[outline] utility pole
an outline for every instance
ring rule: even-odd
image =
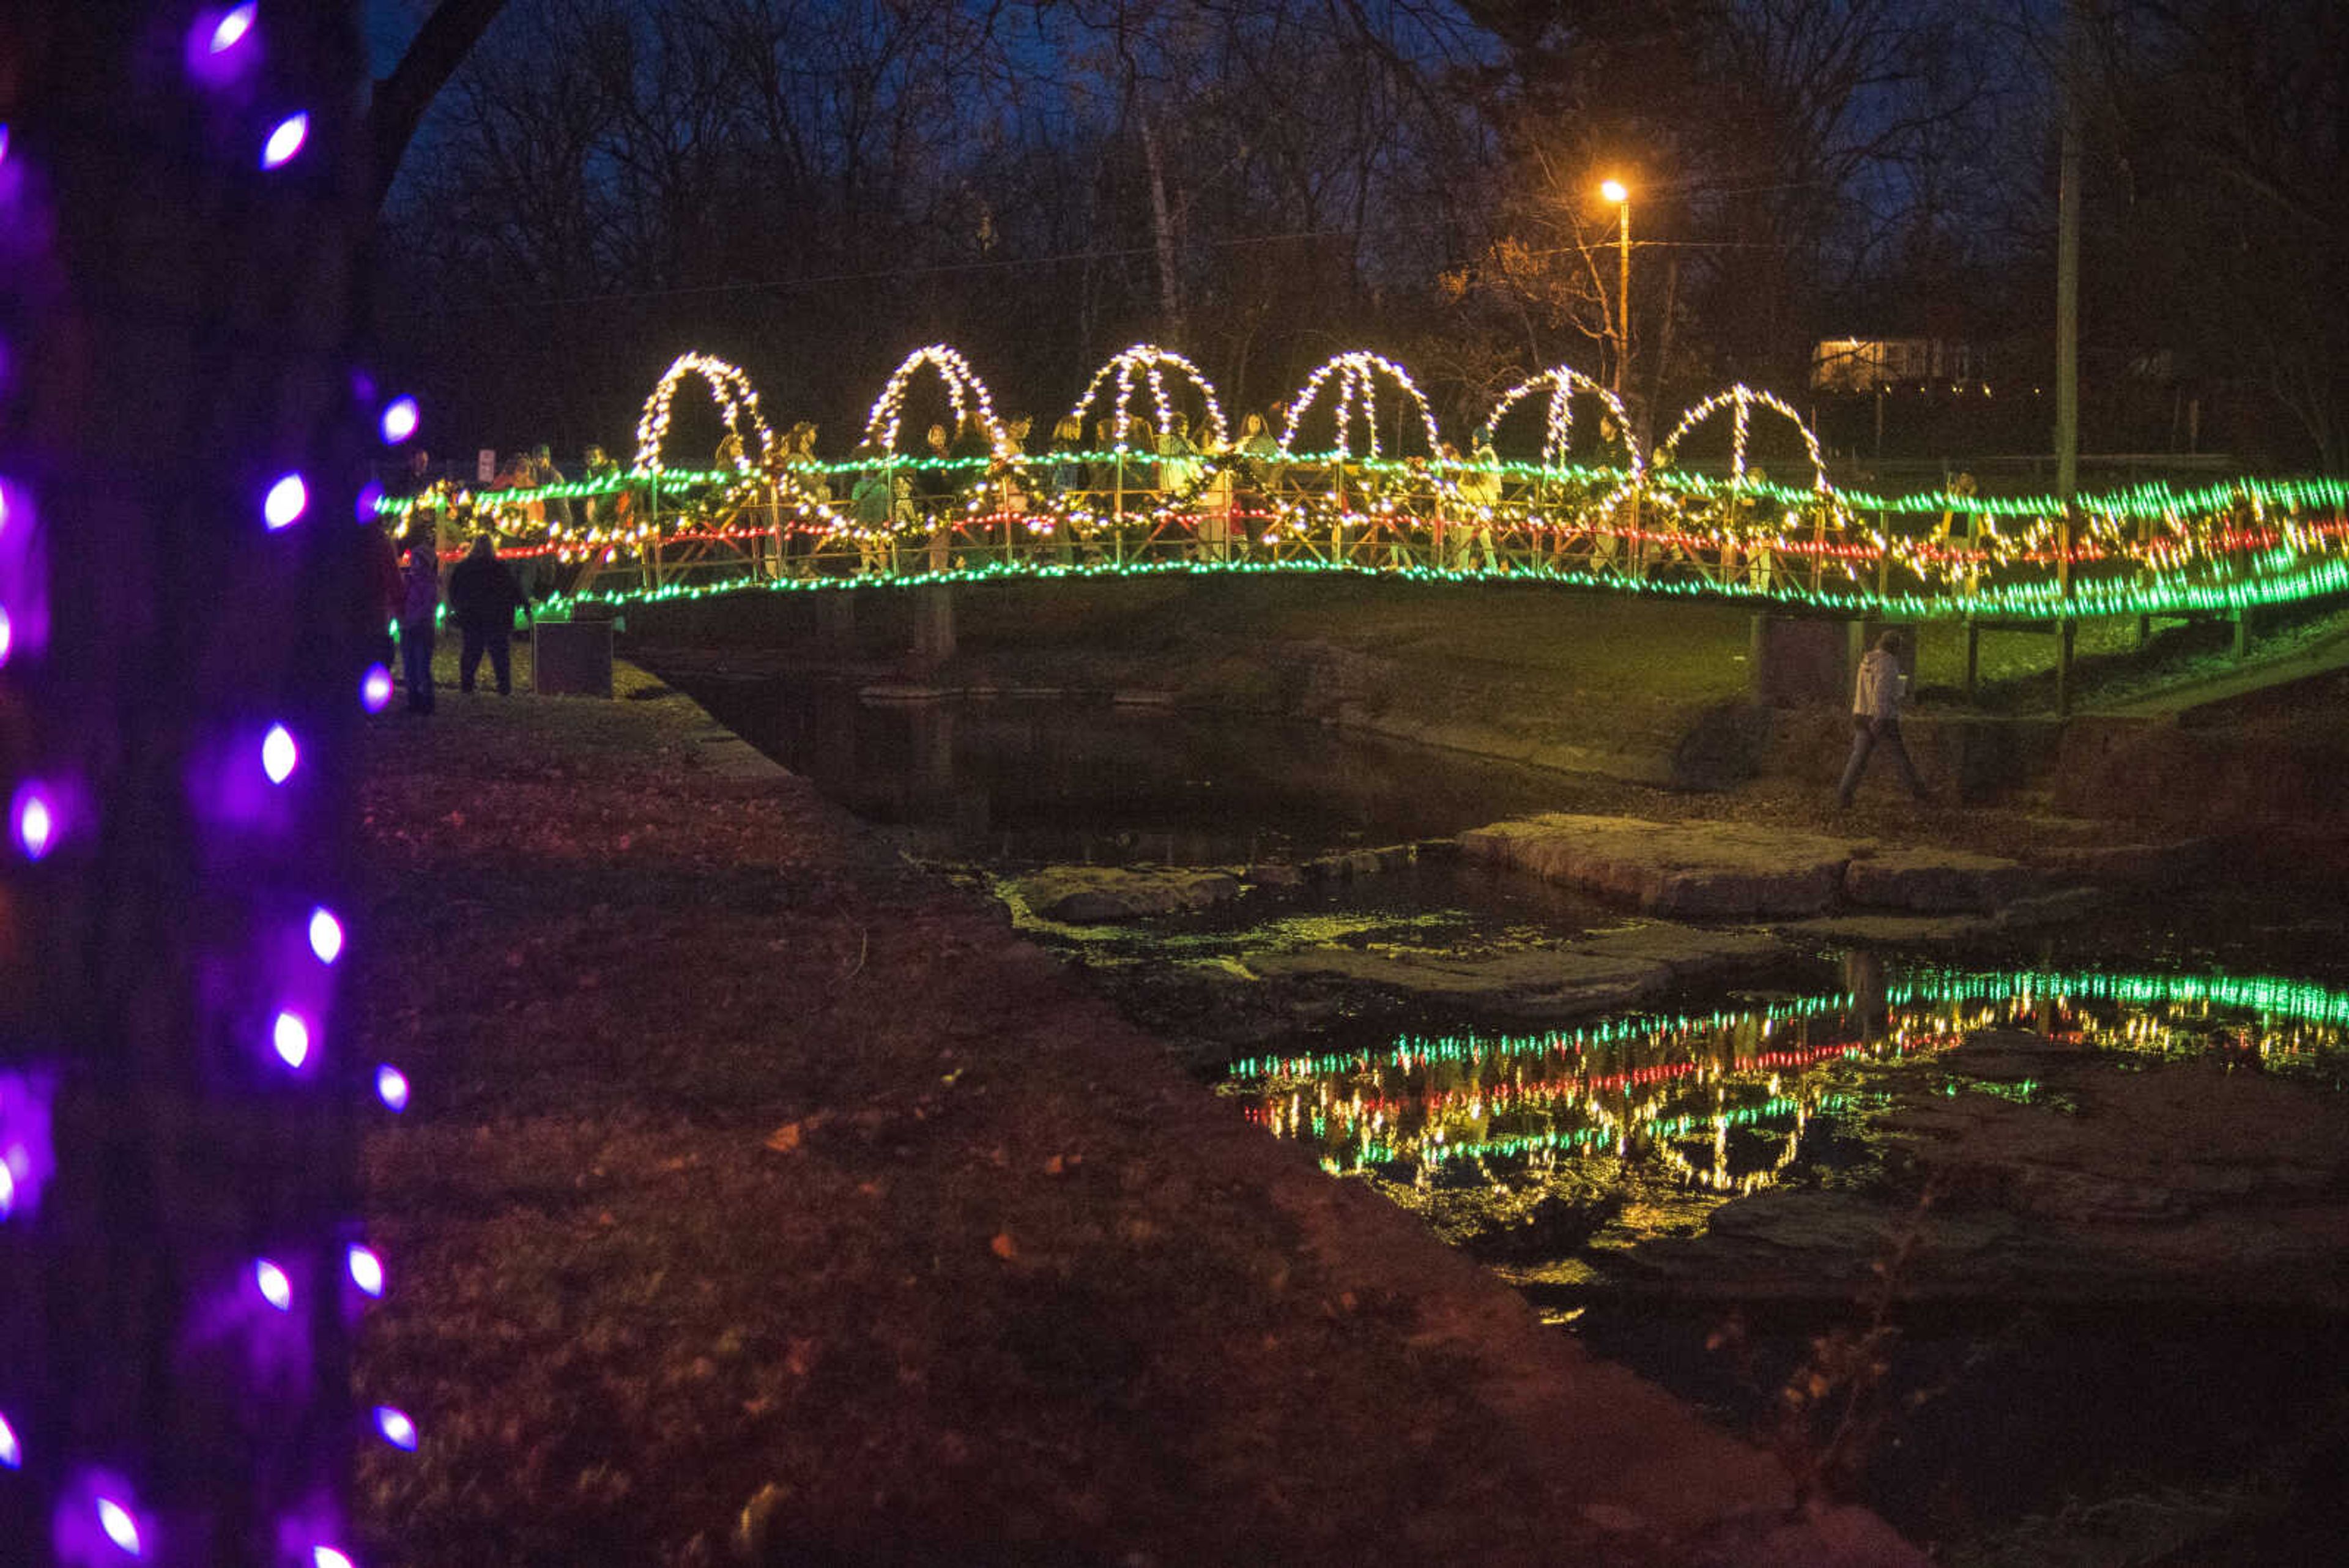
[[[2059,719],[2069,714],[2075,626],[2070,611],[2074,589],[2072,558],[2075,537],[2078,454],[2078,296],[2083,128],[2081,67],[2085,39],[2085,0],[2072,0],[2066,11],[2063,87],[2064,108],[2060,155],[2056,319],[2056,423],[2054,435],[2059,509],[2057,581],[2063,605],[2058,623],[2056,665],[2056,710]]]

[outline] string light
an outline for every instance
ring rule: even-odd
[[[305,143],[309,128],[309,115],[305,112],[297,112],[283,119],[273,129],[264,144],[260,161],[263,170],[271,171],[282,168],[299,154]]]
[[[100,1525],[109,1540],[118,1548],[129,1556],[138,1557],[143,1554],[142,1540],[136,1518],[129,1509],[113,1499],[102,1497],[97,1500],[96,1508]]]
[[[361,679],[359,694],[362,709],[370,714],[380,713],[390,702],[394,690],[393,679],[388,668],[379,662],[369,665]]]
[[[391,1406],[378,1406],[372,1413],[377,1429],[387,1443],[404,1451],[415,1452],[419,1445],[419,1432],[412,1420],[404,1411]]]
[[[14,838],[26,860],[39,862],[52,848],[57,830],[55,809],[48,793],[36,783],[27,782],[18,787],[12,802],[11,821]]]
[[[396,1066],[387,1064],[378,1066],[375,1081],[378,1096],[387,1107],[396,1113],[404,1112],[409,1102],[409,1084],[404,1074]]]
[[[290,1068],[300,1069],[307,1060],[312,1044],[309,1025],[300,1015],[291,1011],[283,1011],[276,1015],[272,1026],[271,1042],[276,1055]]]
[[[344,934],[340,922],[331,912],[323,907],[313,909],[307,925],[307,937],[312,952],[322,964],[332,965],[338,960],[344,947]]]
[[[264,514],[267,527],[273,531],[285,528],[299,519],[306,510],[308,503],[306,485],[300,473],[290,473],[276,481],[264,499]]]
[[[282,723],[270,726],[264,738],[261,757],[264,774],[273,784],[283,784],[295,772],[299,761],[298,748],[290,732]]]
[[[404,443],[413,436],[419,427],[420,416],[418,403],[413,397],[400,397],[386,406],[380,417],[379,430],[385,443],[395,446]]]
[[[255,1285],[263,1298],[270,1306],[280,1312],[290,1312],[292,1304],[292,1286],[285,1272],[272,1261],[263,1258],[254,1263],[254,1275]]]
[[[209,53],[216,56],[225,53],[245,40],[253,26],[255,16],[255,6],[252,4],[243,4],[233,7],[222,16],[211,33],[208,43]]]
[[[22,1468],[23,1457],[20,1442],[13,1428],[4,1414],[0,1414],[0,1468],[17,1469]]]
[[[386,1279],[380,1257],[366,1246],[354,1244],[347,1250],[347,1263],[349,1276],[359,1290],[367,1296],[379,1298],[384,1293]]]

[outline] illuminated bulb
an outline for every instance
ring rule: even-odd
[[[12,1427],[4,1415],[0,1415],[0,1467],[14,1469],[22,1468],[22,1453],[20,1445]]]
[[[371,524],[376,521],[379,504],[385,493],[380,483],[370,483],[361,489],[355,500],[354,510],[355,518],[361,524]]]
[[[401,397],[386,407],[381,416],[380,426],[382,437],[388,444],[398,445],[409,440],[416,431],[419,420],[419,407],[413,397]]]
[[[347,1259],[349,1274],[355,1284],[365,1293],[372,1297],[381,1297],[385,1287],[385,1276],[380,1258],[366,1246],[354,1244],[347,1251]]]
[[[134,1558],[142,1554],[142,1546],[135,1518],[125,1507],[111,1499],[101,1498],[97,1501],[97,1510],[101,1526],[109,1538],[120,1550]]]
[[[4,607],[0,608],[0,667],[5,667],[7,662],[13,639],[11,621]]]
[[[301,151],[306,140],[310,119],[305,112],[297,112],[280,122],[271,132],[264,145],[260,166],[265,171],[275,170],[291,161]]]
[[[9,127],[4,122],[0,122],[0,164],[5,164],[7,156],[9,139]]]
[[[227,52],[247,37],[254,22],[255,7],[254,4],[244,4],[233,8],[222,16],[213,30],[209,42],[209,49],[212,54],[218,55]]]
[[[37,789],[28,785],[17,793],[13,826],[16,841],[28,860],[37,861],[44,857],[52,846],[56,830],[54,814],[47,797]]]
[[[379,713],[389,704],[393,694],[393,678],[386,667],[380,663],[370,665],[363,676],[360,685],[360,699],[363,709],[369,713]]]
[[[343,1552],[332,1547],[319,1545],[313,1550],[313,1568],[355,1568],[352,1560]]]
[[[419,1442],[418,1430],[409,1417],[397,1407],[379,1405],[373,1413],[377,1428],[386,1441],[405,1451],[415,1451]]]
[[[311,1045],[308,1026],[299,1015],[289,1011],[277,1013],[273,1028],[273,1045],[277,1054],[289,1067],[300,1068],[306,1060]]]
[[[264,773],[273,784],[282,784],[294,772],[299,761],[298,747],[288,731],[282,725],[273,725],[264,738],[262,758]]]
[[[308,925],[308,940],[313,952],[322,963],[332,965],[339,958],[344,943],[344,934],[338,919],[328,910],[320,907],[313,909]]]
[[[394,1112],[405,1111],[409,1100],[409,1084],[402,1072],[395,1066],[386,1064],[378,1067],[376,1078],[377,1091],[381,1101]]]
[[[299,473],[289,473],[279,479],[268,492],[264,503],[264,519],[268,528],[274,531],[284,528],[299,519],[306,509],[308,500],[305,483]]]
[[[282,1312],[290,1311],[292,1296],[290,1282],[280,1267],[264,1258],[257,1262],[254,1267],[255,1282],[261,1293],[270,1305]]]
[[[5,1160],[0,1160],[0,1221],[7,1219],[13,1210],[15,1197],[16,1184],[13,1173]]]

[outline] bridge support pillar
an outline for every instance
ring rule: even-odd
[[[850,591],[821,592],[815,597],[815,624],[818,644],[826,653],[843,656],[853,654],[855,647],[855,598]]]
[[[938,586],[916,588],[914,617],[912,657],[916,665],[925,670],[935,669],[951,659],[956,649],[954,603],[951,587]]]
[[[1788,706],[1844,698],[1848,672],[1844,629],[1837,622],[1764,612],[1752,616],[1748,659],[1751,696],[1758,704]]]

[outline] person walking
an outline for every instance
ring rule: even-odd
[[[1908,645],[1902,632],[1896,628],[1884,631],[1862,659],[1856,680],[1852,711],[1853,743],[1837,791],[1837,808],[1849,808],[1874,750],[1884,747],[1906,788],[1920,803],[1929,798],[1908,755],[1900,734],[1899,714],[1907,681],[1900,664]]]
[[[512,572],[498,556],[491,535],[477,536],[468,556],[450,573],[448,587],[449,608],[460,631],[460,691],[470,695],[482,655],[487,652],[499,695],[511,696],[510,639],[514,614],[527,602]]]
[[[410,712],[428,715],[434,711],[433,659],[437,614],[440,600],[440,566],[429,524],[411,527],[407,535],[407,563],[404,572],[405,591],[399,612],[399,639],[402,670],[409,692],[408,706]]]

